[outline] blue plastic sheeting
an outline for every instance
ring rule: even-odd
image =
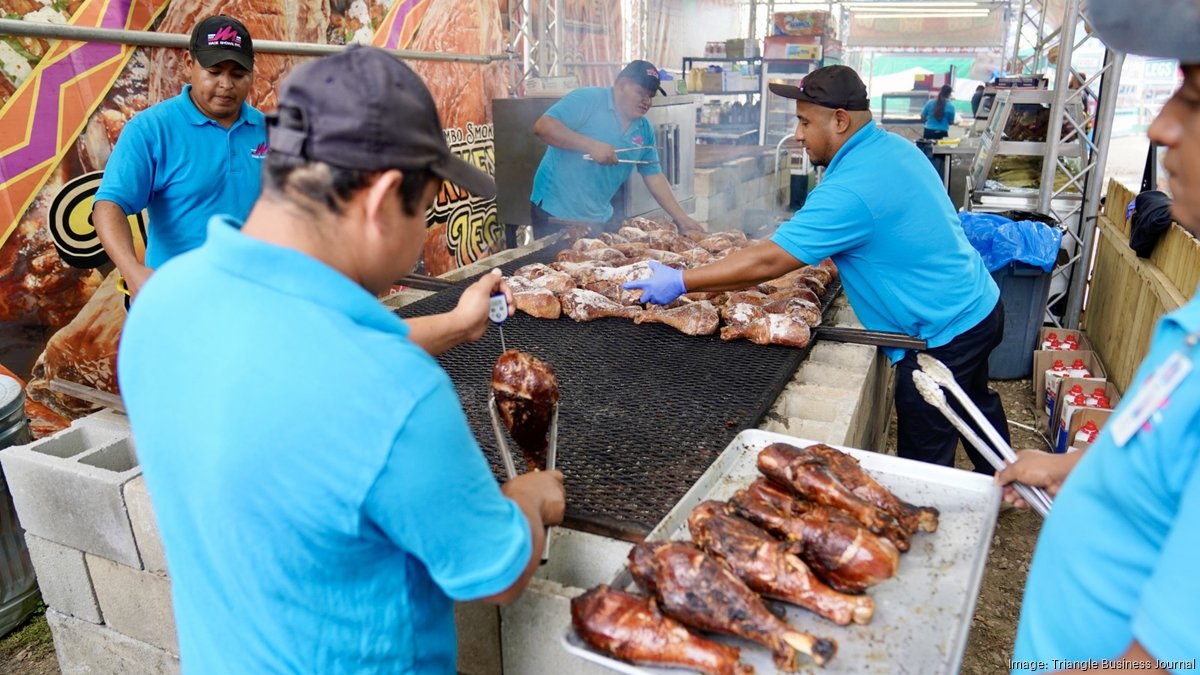
[[[980,253],[989,272],[994,272],[1013,262],[1020,262],[1040,268],[1049,273],[1053,268],[1061,245],[1062,233],[1058,228],[1031,220],[1015,221],[997,214],[962,212],[959,220],[969,241]]]

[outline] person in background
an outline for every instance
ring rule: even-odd
[[[940,89],[936,99],[926,103],[922,110],[920,118],[924,125],[924,138],[934,140],[945,138],[948,136],[950,126],[954,123],[956,112],[954,107],[950,102],[953,89],[948,85],[943,85]]]
[[[997,475],[1009,503],[1027,506],[1011,489],[1012,480],[1043,487],[1057,498],[1041,530],[1027,581],[1012,662],[1014,674],[1058,670],[1073,672],[1097,669],[1089,663],[1107,659],[1116,663],[1107,673],[1193,673],[1200,655],[1200,578],[1194,567],[1200,552],[1200,363],[1200,295],[1198,291],[1191,301],[1161,318],[1148,351],[1128,390],[1094,444],[1084,451],[1062,454],[1022,451],[1017,462]],[[1170,210],[1179,224],[1200,237],[1200,40],[1200,6],[1192,0],[1166,0],[1148,5],[1119,0],[1092,0],[1088,7],[1093,28],[1110,48],[1129,53],[1181,61],[1184,81],[1149,127],[1149,138],[1167,149],[1163,161],[1175,199]]]
[[[977,116],[985,88],[983,85],[978,85],[975,90],[970,102],[973,117]]]
[[[533,132],[548,146],[535,175],[531,195],[532,223],[535,237],[541,237],[557,230],[548,220],[552,218],[594,223],[593,230],[607,227],[614,217],[613,198],[636,167],[649,192],[666,213],[683,229],[703,229],[679,204],[660,166],[653,126],[645,117],[657,92],[662,92],[657,69],[647,61],[638,60],[630,63],[619,73],[612,87],[591,87],[574,90],[553,105],[534,123]]]
[[[968,242],[946,190],[920,150],[909,140],[879,128],[872,119],[866,87],[854,69],[838,64],[817,69],[805,77],[800,87],[771,83],[772,93],[796,100],[796,140],[803,144],[815,166],[827,167],[822,182],[810,193],[803,207],[768,240],[745,248],[709,265],[681,271],[651,261],[652,277],[625,284],[626,288],[643,290],[643,302],[666,305],[684,293],[743,289],[781,276],[806,264],[816,265],[829,256],[838,267],[845,290],[858,317],[868,329],[895,332],[926,340],[926,352],[945,363],[999,432],[1007,437],[1009,428],[999,396],[988,388],[988,356],[1003,338],[1004,312],[999,290],[978,253]],[[898,455],[952,467],[960,436],[940,412],[925,402],[912,382],[918,351],[888,348],[884,351],[896,369],[895,403],[898,417]],[[991,474],[992,468],[969,444],[964,444],[976,471]]]
[[[157,104],[135,115],[123,128],[106,165],[93,205],[92,221],[106,253],[119,270],[123,280],[127,308],[154,270],[178,255],[204,243],[208,218],[218,214],[229,214],[240,220],[247,216],[260,191],[262,162],[267,153],[267,138],[262,113],[245,102],[251,88],[254,66],[254,50],[251,36],[241,21],[219,14],[200,21],[192,31],[186,63],[191,81],[178,96]],[[144,262],[137,258],[127,217],[149,208],[148,238]]]
[[[545,526],[560,523],[564,507],[562,473],[555,471],[528,472],[499,487],[467,423],[453,384],[432,356],[485,333],[491,293],[511,294],[496,271],[471,284],[448,314],[402,320],[375,297],[413,268],[424,246],[427,214],[444,180],[482,198],[495,198],[491,177],[455,156],[446,143],[433,98],[416,73],[382,49],[353,47],[295,68],[279,87],[277,111],[266,121],[272,150],[266,161],[263,192],[243,225],[228,215],[211,218],[206,243],[159,270],[147,283],[125,325],[118,360],[121,387],[170,571],[182,669],[194,673],[456,672],[454,601],[508,602],[518,597],[540,563]]]

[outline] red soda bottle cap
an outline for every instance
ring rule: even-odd
[[[1058,338],[1057,333],[1055,332],[1050,332],[1047,337],[1051,340],[1057,340]]]
[[[1106,396],[1106,389],[1103,387],[1096,387],[1093,392],[1093,395],[1097,397],[1102,397]]]
[[[1077,358],[1074,362],[1072,368],[1085,368],[1085,364],[1081,358]]]
[[[1075,393],[1073,399],[1073,405],[1085,405],[1086,401],[1085,395],[1081,392],[1079,393]]]
[[[1065,369],[1064,361],[1060,360],[1055,360],[1053,366],[1054,369]]]
[[[1081,384],[1077,384],[1073,386],[1069,392],[1071,394],[1082,394],[1083,392]]]
[[[1083,425],[1083,429],[1091,431],[1097,430],[1096,422],[1089,420]]]
[[[1108,398],[1105,396],[1098,396],[1097,399],[1096,407],[1103,408],[1109,408],[1110,404]]]

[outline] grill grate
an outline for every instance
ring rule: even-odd
[[[663,324],[642,324],[614,317],[580,324],[566,317],[552,322],[518,313],[503,325],[507,346],[534,354],[554,367],[561,391],[557,465],[565,474],[568,528],[639,542],[677,503],[740,430],[756,426],[806,356],[809,350],[757,345],[745,341],[723,342],[717,337],[688,337]],[[469,422],[498,480],[505,475],[495,444],[487,409],[492,367],[501,352],[498,330],[490,329],[480,341],[455,348],[437,359],[455,383]],[[471,279],[399,310],[400,316],[413,317],[450,311]],[[556,251],[544,249],[501,266],[506,275],[524,264],[552,261]],[[825,309],[841,289],[835,282],[826,295]]]

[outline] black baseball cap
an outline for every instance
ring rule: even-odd
[[[799,87],[778,83],[772,83],[768,85],[772,92],[784,97],[807,102],[829,108],[853,111],[862,111],[869,110],[869,99],[866,87],[855,70],[844,65],[832,65],[816,69],[806,76]]]
[[[355,46],[335,54],[311,61],[294,68],[279,86],[277,111],[267,116],[270,151],[358,171],[427,170],[479,197],[495,198],[495,182],[488,174],[454,155],[446,142],[434,100],[421,78],[403,63],[380,48]]]
[[[1146,56],[1178,59],[1184,65],[1200,63],[1200,4],[1194,0],[1157,0],[1152,3],[1131,2],[1127,0],[1090,0],[1085,10],[1093,27],[1107,46],[1120,51]]]
[[[660,91],[665,97],[666,93],[662,88],[657,68],[648,61],[640,60],[631,61],[618,75],[616,79],[627,79],[633,81],[652,93]]]
[[[203,67],[207,68],[230,59],[247,70],[253,70],[254,62],[254,52],[252,39],[246,27],[239,20],[223,15],[216,15],[203,20],[194,27],[190,38],[189,50],[193,58]]]

